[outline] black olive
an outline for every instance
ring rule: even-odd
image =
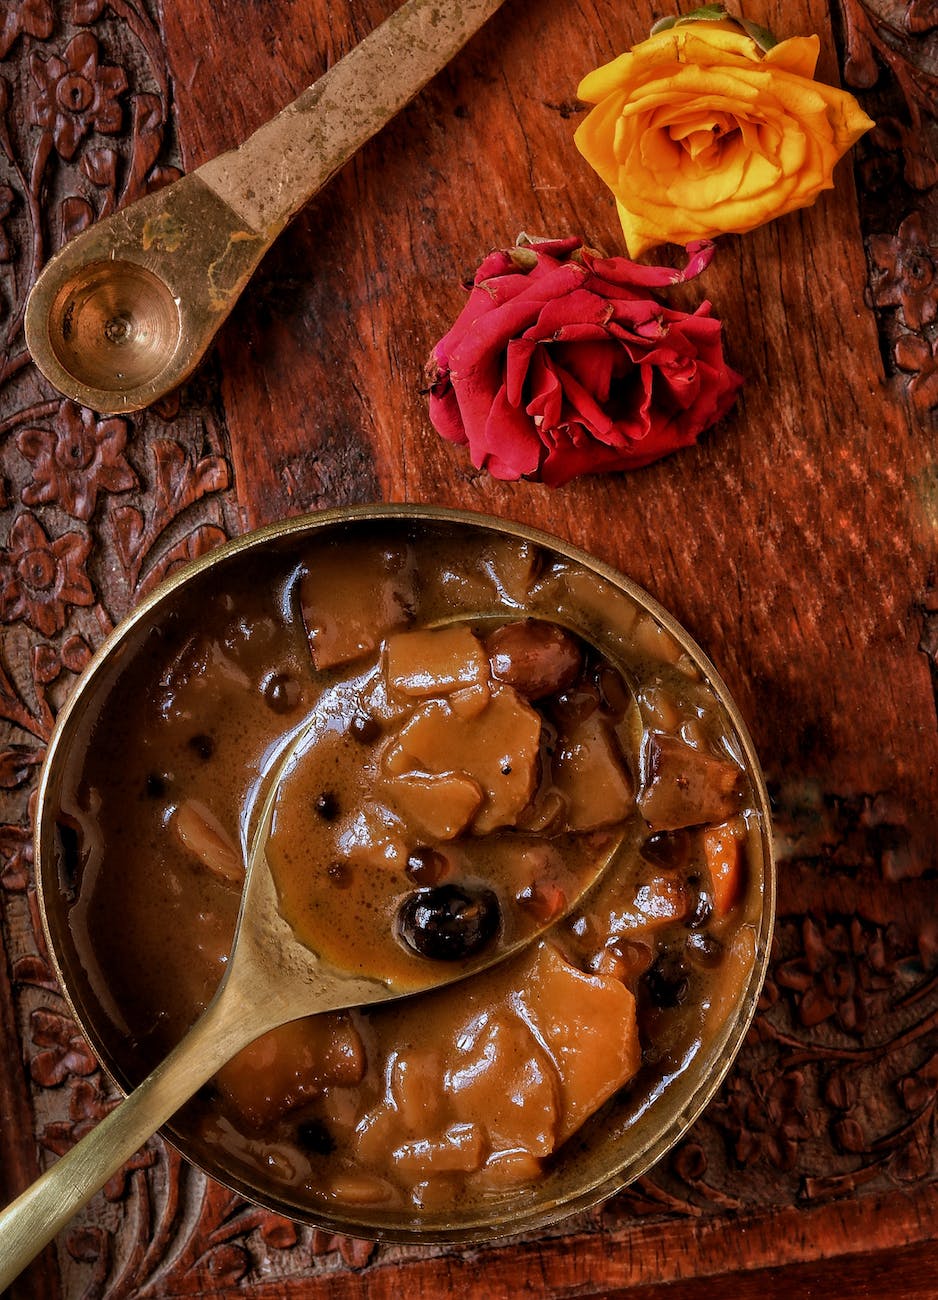
[[[709,891],[702,883],[700,877],[694,875],[689,877],[687,882],[694,904],[684,922],[690,929],[702,929],[711,918],[713,910],[713,902]]]
[[[647,990],[653,1004],[657,1007],[664,1009],[677,1007],[683,1002],[687,994],[689,981],[686,968],[680,956],[672,952],[665,951],[661,953],[643,977]]]
[[[449,863],[445,855],[437,849],[427,846],[419,846],[412,851],[407,859],[406,870],[407,876],[420,886],[430,886],[438,884],[448,873]]]
[[[331,1154],[336,1149],[336,1142],[326,1125],[321,1120],[310,1120],[299,1123],[297,1131],[298,1144],[304,1149],[314,1154],[323,1155]]]
[[[145,784],[145,791],[147,796],[154,799],[162,798],[166,794],[170,778],[165,773],[151,773],[146,777]]]
[[[286,673],[274,673],[264,680],[262,689],[265,702],[272,711],[280,715],[289,712],[299,704],[300,694],[300,687],[296,679]]]
[[[215,743],[212,737],[205,733],[198,733],[189,739],[188,744],[195,754],[204,761],[208,761],[213,755],[215,751]]]
[[[398,934],[403,943],[422,956],[433,960],[456,961],[475,955],[491,942],[499,929],[500,913],[498,901],[493,892],[483,888],[471,890],[453,884],[416,890],[403,901],[398,912]]]
[[[338,803],[334,794],[330,791],[324,791],[317,798],[314,805],[316,813],[325,821],[330,822],[334,820],[338,816],[339,810]]]
[[[686,865],[690,854],[690,837],[688,832],[684,829],[675,831],[662,831],[651,835],[643,844],[640,850],[641,856],[647,861],[655,865],[679,870]]]

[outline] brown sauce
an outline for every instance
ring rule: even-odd
[[[338,966],[401,980],[428,960],[459,960],[462,944],[498,944],[561,915],[613,838],[624,839],[614,866],[575,909],[521,955],[449,988],[380,1008],[295,1021],[245,1049],[185,1111],[177,1126],[202,1156],[250,1183],[279,1187],[291,1205],[417,1219],[466,1213],[505,1196],[533,1196],[612,1104],[622,1133],[718,1038],[753,969],[762,875],[757,801],[726,711],[672,635],[620,590],[588,570],[525,542],[442,526],[385,524],[353,539],[307,540],[300,555],[279,545],[228,562],[174,595],[153,626],[120,656],[71,761],[59,817],[70,932],[87,983],[82,999],[119,1070],[133,1082],[156,1064],[205,1007],[224,970],[239,903],[252,806],[279,747],[315,711],[319,721],[281,789],[268,853],[285,916],[303,940]]]

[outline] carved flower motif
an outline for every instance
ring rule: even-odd
[[[870,240],[870,249],[875,268],[873,283],[873,298],[877,306],[900,306],[906,323],[911,329],[918,330],[935,319],[938,309],[938,275],[936,269],[938,250],[929,244],[917,211],[905,219],[894,237],[879,235]]]
[[[801,926],[802,954],[778,965],[774,971],[775,983],[792,995],[798,1020],[803,1027],[811,1028],[832,1019],[842,1032],[859,1035],[863,1033],[871,1017],[886,1011],[894,985],[893,974],[895,963],[881,928],[865,928],[855,917],[850,923],[820,924],[807,916]]]
[[[75,531],[51,540],[37,519],[29,514],[21,514],[11,527],[8,548],[0,548],[0,620],[7,623],[22,619],[43,635],[50,636],[64,628],[68,606],[86,606],[94,603],[94,594],[84,567],[90,548],[90,539]]]
[[[740,1164],[746,1166],[766,1161],[781,1171],[790,1171],[796,1163],[799,1144],[812,1135],[812,1120],[803,1099],[805,1079],[799,1071],[780,1074],[770,1069],[747,1076],[736,1073],[726,1085],[725,1099],[714,1106],[713,1113],[731,1135],[731,1150]]]
[[[27,428],[17,436],[17,447],[33,466],[33,479],[22,491],[22,501],[29,506],[54,502],[76,518],[86,521],[94,514],[98,491],[123,492],[135,487],[137,480],[123,453],[127,440],[127,422],[121,418],[96,419],[92,412],[69,401],[61,403],[53,422],[53,429]]]
[[[0,15],[0,59],[5,57],[20,34],[25,33],[40,39],[48,38],[52,34],[53,18],[51,0],[22,0],[18,3],[14,0],[6,0],[6,12]]]
[[[51,131],[56,149],[65,161],[72,160],[83,137],[93,130],[108,134],[119,132],[121,124],[121,108],[116,98],[127,88],[126,75],[120,67],[100,65],[98,40],[89,32],[83,30],[70,41],[62,57],[53,55],[46,60],[37,52],[32,55],[30,70],[38,92],[30,107],[30,119],[34,124]]]
[[[15,196],[14,192],[10,186],[4,183],[0,183],[0,262],[9,262],[13,256],[13,249],[11,239],[3,227],[10,214],[13,207]]]
[[[899,369],[913,374],[908,391],[915,406],[923,413],[938,405],[938,342],[931,348],[926,340],[914,335],[904,335],[896,344],[894,356]]]
[[[72,1088],[69,1097],[69,1120],[51,1122],[43,1129],[40,1140],[44,1147],[59,1156],[63,1155],[103,1119],[118,1103],[118,1099],[107,1098],[96,1083],[86,1079],[79,1079]],[[126,1196],[128,1176],[134,1171],[151,1167],[156,1162],[156,1151],[151,1147],[145,1146],[108,1180],[103,1189],[106,1199],[116,1202]]]

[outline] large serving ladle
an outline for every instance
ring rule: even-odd
[[[264,1033],[290,1021],[321,1012],[375,1004],[441,987],[507,959],[563,918],[558,914],[541,923],[525,912],[510,942],[496,942],[476,956],[459,962],[417,961],[406,978],[377,980],[332,967],[298,939],[279,911],[276,885],[267,858],[267,848],[283,783],[322,722],[315,708],[307,721],[287,740],[268,777],[252,835],[238,921],[226,971],[212,1001],[180,1043],[150,1075],[92,1131],[0,1213],[0,1293],[126,1160],[237,1052]],[[624,838],[619,830],[569,893],[563,914],[567,916],[613,861]]]
[[[168,187],[129,206],[80,234],[49,261],[30,294],[24,319],[27,345],[42,373],[65,395],[97,412],[114,413],[139,410],[178,386],[197,365],[268,248],[300,208],[457,53],[501,4],[501,0],[409,0],[278,115],[261,127],[239,148],[223,154]]]

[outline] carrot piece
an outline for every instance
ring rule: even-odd
[[[711,879],[711,884],[714,916],[721,919],[740,901],[744,886],[746,828],[741,818],[737,817],[707,830],[704,835],[704,852]]]

